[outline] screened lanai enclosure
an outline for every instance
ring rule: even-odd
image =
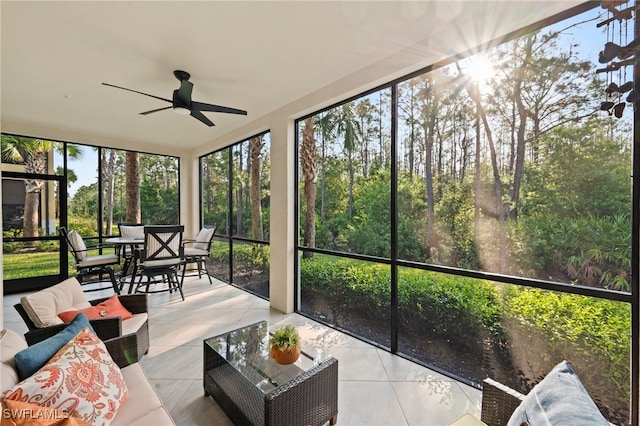
[[[632,278],[632,158],[634,103],[627,103],[628,92],[610,90],[634,79],[632,66],[602,64],[598,53],[608,41],[624,46],[634,37],[634,22],[614,20],[614,25],[597,27],[611,12],[597,7],[547,26],[531,28],[457,59],[433,66],[298,120],[299,278],[300,312],[478,387],[487,376],[526,393],[560,361],[569,359],[607,419],[620,425],[629,419],[631,395],[631,291],[637,283]]]
[[[198,150],[199,186],[194,203],[200,226],[217,225],[207,269],[212,276],[269,300],[286,284],[271,282],[272,264],[290,265],[270,254],[283,235],[271,235],[272,190],[281,200],[292,194],[295,228],[291,242],[295,311],[386,350],[476,387],[488,376],[525,394],[559,362],[567,359],[606,418],[615,424],[637,424],[639,394],[640,152],[634,124],[640,120],[640,88],[637,73],[638,38],[634,14],[616,15],[601,2],[590,2],[465,52],[451,52],[448,58],[359,94],[308,109],[294,117],[292,144],[281,150],[285,126],[246,131],[228,146]],[[68,226],[99,242],[136,208],[143,223],[180,223],[180,158],[2,134],[4,291],[23,291],[52,284],[73,271],[57,235],[58,226]],[[286,189],[271,184],[271,160],[284,164],[273,152],[292,154],[287,165],[295,169]],[[130,188],[139,189],[139,206],[128,203]]]
[[[3,275],[4,291],[13,293],[42,288],[54,284],[75,273],[71,258],[59,234],[59,226],[76,231],[90,244],[103,242],[106,237],[118,235],[118,222],[130,222],[132,217],[137,222],[153,224],[179,224],[179,158],[152,154],[3,134],[2,146]],[[105,248],[102,253],[113,252],[114,248]]]

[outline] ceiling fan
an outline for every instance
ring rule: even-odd
[[[238,109],[222,106],[193,101],[191,97],[193,88],[193,83],[189,82],[190,75],[187,71],[175,70],[174,75],[180,82],[180,88],[173,91],[173,99],[171,100],[153,95],[122,87],[102,82],[103,85],[121,89],[140,94],[171,103],[173,105],[139,113],[142,115],[146,115],[168,109],[172,108],[177,113],[184,115],[190,115],[210,127],[215,124],[202,113],[203,111],[247,115],[246,111]]]

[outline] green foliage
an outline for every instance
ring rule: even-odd
[[[487,350],[504,352],[508,358],[514,345],[525,351],[528,360],[540,357],[547,361],[569,359],[580,364],[587,385],[619,401],[627,400],[629,374],[631,313],[628,304],[575,295],[511,286],[497,285],[489,281],[403,268],[399,270],[398,301],[399,315],[403,334],[428,339],[445,339],[456,349],[469,356],[480,356]],[[390,308],[390,267],[384,265],[320,255],[300,262],[300,279],[303,297],[311,295],[321,295],[336,315],[352,318],[355,323],[378,324],[383,328],[387,326],[386,322],[379,324],[381,314],[384,319]],[[526,340],[514,336],[514,328],[519,329]],[[526,349],[526,344],[531,344],[533,352]]]
[[[308,259],[301,262],[300,267],[300,281],[305,290],[321,294],[333,301],[338,305],[347,306],[356,310],[361,309],[365,310],[374,309],[388,310],[390,304],[390,272],[388,266],[379,264],[368,264],[363,262],[339,260],[333,257],[317,255],[312,259]]]
[[[403,269],[399,274],[398,302],[403,325],[407,331],[421,333],[428,329],[428,334],[440,336],[453,333],[459,337],[458,342],[466,347],[477,351],[481,350],[483,339],[489,335],[499,340],[501,336],[499,296],[494,285],[467,278]],[[323,295],[336,310],[342,305],[347,310],[344,314],[350,316],[363,316],[369,320],[374,320],[371,313],[390,312],[390,269],[388,265],[373,264],[357,261],[341,260],[331,257],[316,255],[313,259],[303,260],[300,266],[300,273],[303,290]]]
[[[288,324],[276,330],[269,340],[269,345],[277,345],[282,351],[290,347],[295,347],[300,341],[300,336],[296,329],[293,325]]]
[[[178,221],[179,203],[177,191],[177,187],[163,188],[152,182],[145,182],[141,184],[140,192],[141,206],[141,215],[143,223],[154,224],[176,224]]]
[[[235,244],[233,247],[233,251],[234,259],[242,264],[258,266],[261,268],[266,268],[268,271],[270,258],[270,249],[268,245],[256,243],[254,244]]]
[[[536,269],[556,272],[567,276],[574,282],[578,284],[608,288],[630,292],[631,252],[631,221],[628,215],[621,214],[611,217],[597,217],[591,215],[574,220],[566,219],[552,219],[548,217],[537,217],[521,221],[523,229],[529,241],[524,255],[541,263],[531,266]]]
[[[562,359],[570,359],[581,367],[581,378],[588,388],[601,387],[603,383],[608,384],[604,394],[610,394],[621,400],[629,399],[624,390],[628,389],[629,377],[631,309],[626,303],[598,299],[582,296],[525,288],[509,288],[505,303],[505,317],[515,320],[515,324],[525,330],[529,334],[534,333],[541,337],[536,342],[544,347],[535,346],[535,351],[553,360]]]
[[[473,197],[471,185],[454,182],[444,188],[442,198],[436,206],[436,214],[440,239],[439,244],[443,253],[442,263],[469,269],[479,269],[479,256],[474,234],[473,224],[474,214]]]
[[[82,237],[91,237],[99,235],[96,228],[96,219],[92,217],[69,216],[68,221],[68,226],[67,231],[74,230],[79,233]]]
[[[477,352],[482,352],[484,339],[489,337],[497,342],[502,342],[503,332],[500,322],[501,312],[500,295],[495,285],[489,282],[468,278],[408,269],[403,269],[399,272],[398,303],[404,328],[418,335],[422,334],[427,330],[430,335],[444,337],[455,335],[458,344]]]
[[[523,183],[522,198],[518,206],[521,216],[544,216],[554,218],[576,219],[588,214],[598,216],[613,216],[630,211],[631,199],[630,180],[631,170],[629,149],[624,140],[607,135],[600,122],[593,120],[578,125],[558,127],[541,138],[537,161],[527,163]]]

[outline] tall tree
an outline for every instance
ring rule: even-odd
[[[249,139],[249,146],[250,176],[250,199],[251,209],[252,231],[252,238],[260,240],[264,239],[262,220],[261,198],[261,151],[264,145],[263,136],[260,136]]]
[[[346,103],[337,108],[335,118],[333,122],[333,130],[338,136],[343,138],[343,148],[347,155],[349,172],[349,187],[348,216],[352,218],[353,212],[353,193],[355,177],[355,171],[353,159],[354,151],[362,137],[362,132],[360,124],[355,115],[353,103]]]
[[[141,223],[140,190],[140,160],[138,152],[130,151],[126,151],[126,163],[125,167],[126,183],[126,222],[137,223]]]
[[[305,120],[302,132],[302,142],[300,150],[300,156],[301,166],[304,183],[305,217],[304,242],[305,247],[315,248],[315,205],[316,199],[318,167],[317,164],[317,149],[314,134],[313,117],[310,117]],[[306,251],[302,254],[304,258],[312,258],[314,253]]]
[[[104,195],[103,206],[106,214],[104,235],[112,235],[114,203],[115,183],[115,175],[116,153],[116,149],[103,149],[101,152],[101,165]]]

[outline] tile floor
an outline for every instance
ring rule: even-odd
[[[284,314],[269,308],[269,302],[214,279],[213,286],[205,279],[185,278],[184,289],[186,298],[184,303],[177,294],[160,293],[149,295],[150,333],[151,342],[150,351],[139,361],[178,426],[203,425],[233,425],[215,402],[203,394],[202,375],[203,339],[262,320],[272,323],[292,323],[300,329],[304,344],[332,355],[339,360],[339,426],[387,426],[416,425],[435,426],[446,425],[467,412],[479,417],[481,395],[480,391],[296,314]],[[13,307],[21,295],[7,295],[3,299],[3,326],[21,333],[26,332],[26,327]],[[88,293],[90,299],[102,296],[100,292]]]

